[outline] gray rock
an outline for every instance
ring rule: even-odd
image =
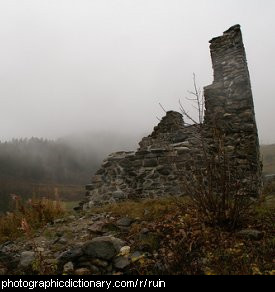
[[[144,162],[144,167],[155,167],[159,164],[158,163],[157,159],[145,159]]]
[[[116,191],[112,193],[112,197],[116,200],[122,200],[127,198],[126,194],[124,192],[120,191]]]
[[[25,251],[21,253],[19,267],[26,268],[30,267],[34,261],[35,259],[35,252],[31,251]]]
[[[143,228],[140,232],[141,234],[145,234],[149,233],[150,230],[147,228]]]
[[[59,243],[64,245],[68,243],[68,240],[65,238],[63,237],[59,239],[58,242]]]
[[[55,219],[54,222],[54,224],[64,223],[64,219]]]
[[[72,261],[73,262],[78,258],[82,256],[83,254],[82,248],[76,247],[62,253],[57,259],[59,263],[64,263]]]
[[[14,255],[12,256],[11,254],[1,251],[0,252],[0,265],[3,266],[3,270],[5,267],[5,269],[12,270],[16,268],[20,260],[17,255],[12,254]]]
[[[93,224],[88,228],[88,231],[92,233],[99,234],[103,233],[102,230],[104,223],[105,222],[97,222]]]
[[[237,236],[241,238],[244,238],[254,240],[261,240],[263,238],[264,234],[263,232],[257,230],[251,229],[246,229],[242,230],[238,232],[237,231]]]
[[[171,169],[168,167],[161,167],[156,170],[161,174],[165,176],[167,176],[171,173]]]
[[[124,246],[124,242],[118,238],[106,236],[102,236],[104,237],[98,237],[93,239],[85,244],[82,249],[84,254],[88,256],[93,258],[97,258],[105,260],[110,260],[119,253],[120,249]]]
[[[117,220],[116,224],[119,226],[125,227],[129,227],[134,221],[134,219],[128,217],[124,217],[122,218],[118,220]]]
[[[72,273],[74,270],[74,264],[71,262],[69,262],[65,264],[63,268],[63,272],[66,273]]]
[[[113,260],[114,267],[118,269],[123,269],[130,265],[130,263],[127,257],[121,256],[117,257]]]

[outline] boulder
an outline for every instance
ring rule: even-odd
[[[60,264],[64,264],[71,261],[74,262],[75,260],[83,255],[83,252],[81,248],[80,247],[76,247],[62,253],[57,259]]]
[[[97,258],[105,260],[110,260],[116,256],[124,245],[123,241],[117,238],[108,236],[102,236],[104,237],[99,237],[95,238],[85,243],[82,249],[84,254],[92,258]]]
[[[134,222],[134,219],[128,217],[124,217],[116,221],[117,226],[128,227]]]
[[[126,267],[130,265],[130,262],[127,257],[123,256],[118,256],[120,257],[116,257],[113,261],[114,267],[121,270],[126,268]]]
[[[31,251],[25,251],[21,253],[19,267],[26,268],[32,267],[31,266],[35,259],[35,252]]]

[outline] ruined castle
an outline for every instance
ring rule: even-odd
[[[185,188],[182,178],[183,173],[190,173],[196,167],[203,167],[204,156],[197,138],[199,125],[188,126],[184,123],[182,113],[170,111],[166,115],[154,129],[151,135],[142,139],[138,151],[114,153],[104,160],[101,167],[92,178],[91,183],[86,186],[86,197],[80,206],[85,209],[97,204],[120,201],[128,198],[147,197],[154,197],[168,195],[177,196],[185,194]],[[240,26],[235,25],[223,33],[221,37],[213,38],[210,42],[210,48],[214,73],[214,80],[212,84],[204,88],[205,108],[203,127],[203,138],[207,143],[209,150],[215,143],[215,138],[212,129],[218,129],[223,133],[223,146],[229,158],[231,169],[238,173],[239,181],[245,188],[248,195],[252,197],[258,196],[261,188],[261,165],[259,151],[259,145],[250,80]]]

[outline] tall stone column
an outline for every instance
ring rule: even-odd
[[[260,160],[258,135],[250,79],[240,25],[235,25],[224,32],[222,36],[214,38],[210,41],[210,46],[214,76],[213,84],[204,88],[205,102],[205,125],[207,126],[221,129],[225,137],[225,145],[228,150],[232,164],[232,167],[239,171],[242,181],[247,184],[247,190],[251,196],[258,196],[261,188],[261,170],[262,168]]]

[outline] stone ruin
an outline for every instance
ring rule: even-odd
[[[182,173],[190,173],[195,166],[202,167],[204,157],[197,138],[199,124],[188,126],[184,123],[182,113],[169,111],[156,127],[151,135],[142,139],[138,151],[114,153],[104,160],[101,167],[92,178],[91,184],[86,185],[86,199],[80,204],[80,208],[86,209],[94,205],[105,203],[110,203],[130,198],[155,197],[168,195],[177,196],[185,194],[185,188],[182,178]],[[225,31],[222,36],[210,40],[210,46],[214,75],[214,80],[212,84],[204,88],[205,106],[203,129],[203,136],[208,145],[216,144],[212,129],[219,129],[223,133],[225,149],[230,158],[231,169],[239,172],[239,177],[247,192],[252,197],[257,197],[260,193],[262,177],[261,173],[262,167],[260,160],[258,136],[249,74],[240,26],[236,25]]]

